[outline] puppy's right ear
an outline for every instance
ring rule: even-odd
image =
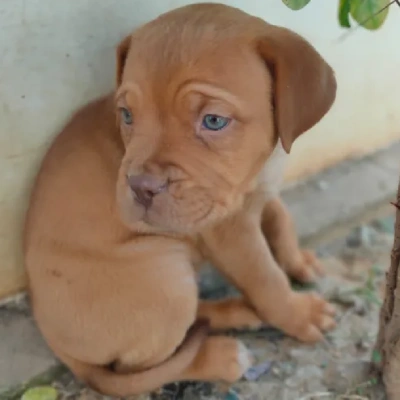
[[[116,52],[116,81],[117,87],[120,86],[122,80],[122,76],[125,65],[126,59],[129,51],[131,40],[131,35],[129,35],[122,40],[118,46]]]

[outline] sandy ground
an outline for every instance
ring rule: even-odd
[[[384,274],[390,263],[390,254],[393,238],[393,218],[385,218],[360,227],[341,239],[317,249],[328,271],[328,276],[320,281],[315,288],[335,304],[338,310],[338,328],[329,334],[323,342],[313,346],[302,345],[271,328],[256,332],[240,332],[232,333],[242,339],[254,353],[257,361],[255,366],[244,379],[227,391],[217,385],[201,383],[172,384],[164,388],[161,393],[141,396],[139,400],[189,400],[212,399],[239,400],[364,400],[368,399],[381,400],[385,398],[378,381],[370,372],[370,359],[379,355],[372,353],[378,326],[378,313],[383,296]],[[62,399],[106,399],[77,384],[69,374],[65,374],[62,378],[53,383]],[[222,292],[210,294],[218,296],[231,292],[232,288],[225,288]],[[296,290],[309,290],[296,285]]]

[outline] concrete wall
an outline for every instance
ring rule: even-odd
[[[29,189],[41,158],[52,136],[62,125],[73,109],[112,87],[114,76],[114,45],[126,34],[137,25],[169,9],[189,2],[184,0],[86,0],[72,1],[36,0],[0,0],[0,156],[0,297],[20,289],[24,284],[20,245],[21,228]],[[342,31],[336,23],[337,0],[313,0],[309,6],[299,12],[290,11],[278,0],[233,0],[226,3],[242,8],[271,22],[289,27],[308,38],[336,69],[339,85],[338,100],[333,110],[318,126],[296,144],[288,174],[288,179],[295,179],[319,170],[348,156],[371,151],[400,137],[400,113],[396,113],[400,103],[400,54],[398,40],[400,36],[400,11],[394,6],[384,29],[374,33],[358,30],[343,41],[339,41]]]

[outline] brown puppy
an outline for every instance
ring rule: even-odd
[[[184,7],[166,14],[140,28],[120,44],[117,54],[117,94],[92,102],[76,113],[54,142],[43,162],[33,193],[27,220],[25,240],[26,263],[35,318],[46,340],[55,353],[77,376],[103,393],[121,396],[149,391],[173,380],[217,380],[232,382],[240,378],[250,364],[250,356],[242,343],[228,336],[207,336],[201,323],[188,332],[196,320],[207,319],[213,329],[259,327],[264,321],[303,341],[312,342],[321,339],[323,331],[334,326],[332,307],[313,293],[293,293],[285,272],[301,280],[311,280],[320,267],[311,253],[299,249],[290,217],[277,196],[282,170],[284,151],[289,152],[294,140],[319,121],[330,108],[335,98],[336,86],[333,72],[311,45],[293,32],[271,25],[231,7],[215,4],[202,4]],[[211,260],[243,293],[243,298],[204,302],[198,300],[195,269],[205,259]]]

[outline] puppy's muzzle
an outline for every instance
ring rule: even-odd
[[[166,180],[162,178],[153,175],[147,174],[143,174],[139,175],[132,175],[127,177],[127,181],[129,186],[133,193],[136,201],[147,209],[152,205],[155,196],[167,190],[168,184]]]

